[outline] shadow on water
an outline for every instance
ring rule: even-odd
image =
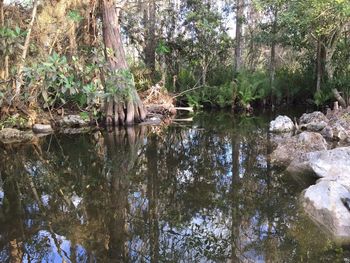
[[[233,117],[230,113],[215,113],[199,114],[191,125],[176,125],[163,129],[147,127],[118,129],[102,134],[81,135],[43,138],[37,145],[9,146],[0,150],[0,262],[117,262],[344,262],[350,257],[348,249],[335,246],[300,210],[297,199],[305,186],[271,168],[267,156],[269,149],[267,126],[270,117],[266,115],[255,117]]]

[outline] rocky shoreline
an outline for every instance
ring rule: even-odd
[[[274,149],[270,155],[271,164],[276,167],[285,167],[287,173],[293,176],[304,177],[314,177],[317,179],[316,183],[303,191],[300,198],[302,206],[307,215],[324,229],[331,234],[336,241],[343,243],[350,243],[350,108],[344,109],[338,109],[337,107],[333,110],[328,110],[326,114],[318,111],[311,113],[302,115],[298,122],[294,122],[286,116],[278,116],[275,120],[270,123],[270,129],[271,135],[274,145]]]
[[[92,123],[89,118],[84,118],[78,114],[71,114],[73,115],[59,116],[55,116],[53,120],[45,119],[36,123],[25,129],[21,129],[14,127],[10,127],[4,128],[0,130],[0,143],[4,144],[25,143],[30,143],[35,142],[38,138],[54,133],[71,134],[86,133],[92,131],[102,129],[96,123]],[[151,113],[144,122],[139,125],[162,125],[166,123],[169,116],[160,114]]]
[[[71,134],[84,133],[105,128],[100,126],[97,120],[92,120],[85,111],[83,115],[82,113],[72,111],[68,113],[63,109],[59,109],[48,112],[39,112],[21,109],[26,116],[21,116],[18,111],[12,114],[8,113],[8,117],[12,120],[10,125],[2,129],[0,128],[0,144],[25,143],[35,142],[37,138],[50,134],[55,133]],[[141,123],[135,125],[146,125],[157,126],[170,124],[177,111],[188,110],[192,110],[192,108],[179,108],[175,107],[174,97],[169,94],[166,90],[158,85],[156,85],[151,87],[146,91],[140,94],[147,114],[146,119]],[[0,119],[0,127],[4,120],[4,118]],[[22,121],[12,121],[17,119],[16,118]]]

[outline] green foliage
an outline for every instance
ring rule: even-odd
[[[78,58],[73,57],[71,62],[69,63],[66,57],[53,53],[47,60],[37,64],[35,64],[25,69],[25,74],[27,86],[38,91],[39,101],[42,100],[44,108],[52,108],[62,106],[68,103],[75,104],[81,107],[92,107],[97,104],[99,100],[103,97],[103,92],[101,82],[98,77],[99,69],[95,64],[84,65]]]
[[[9,56],[12,55],[18,55],[18,53],[21,49],[23,40],[26,34],[26,32],[21,30],[19,27],[12,28],[6,27],[0,27],[0,57],[3,57],[7,55]]]
[[[68,18],[75,22],[79,23],[83,18],[79,12],[78,10],[70,10],[67,15],[68,15]]]
[[[131,91],[135,88],[135,83],[134,78],[132,72],[128,69],[121,69],[114,72],[109,71],[105,71],[105,96],[108,97],[113,97],[117,96],[119,99],[123,99],[133,95],[132,94]]]
[[[262,73],[258,72],[259,73],[245,72],[243,71],[238,74],[235,85],[236,92],[237,90],[239,103],[245,108],[249,105],[255,100],[267,97],[271,91],[268,90],[269,86],[266,85],[267,79],[266,75]]]
[[[327,90],[316,91],[314,95],[314,99],[313,100],[316,106],[318,106],[325,105],[333,96],[331,91],[327,89]]]
[[[25,118],[17,114],[10,116],[1,121],[0,122],[0,130],[4,128],[11,128],[16,127],[21,129],[26,128],[27,128],[27,124],[28,120]]]
[[[137,90],[146,90],[153,85],[152,84],[151,71],[142,63],[138,63],[140,64],[135,64],[131,65],[130,70],[132,73],[134,77],[135,86]]]
[[[223,108],[232,106],[233,92],[233,87],[230,81],[224,84],[219,86],[206,86],[196,91],[191,92],[186,94],[186,98],[189,105],[196,108],[208,107],[216,107]]]
[[[161,55],[167,54],[170,53],[170,48],[169,48],[164,40],[160,40],[158,43],[156,50],[156,54],[157,53]]]
[[[194,87],[197,83],[196,84],[196,79],[192,71],[188,69],[184,68],[181,68],[178,74],[177,83],[180,88],[180,90],[185,90]]]

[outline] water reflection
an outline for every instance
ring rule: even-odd
[[[343,262],[349,256],[349,250],[336,246],[309,221],[303,216],[298,207],[298,197],[304,186],[271,169],[267,157],[268,149],[267,117],[246,117],[234,118],[230,114],[217,113],[199,115],[191,126],[176,125],[163,130],[143,127],[114,130],[104,134],[82,135],[58,138],[54,136],[43,139],[36,145],[0,147],[0,262],[109,262],[323,262]]]

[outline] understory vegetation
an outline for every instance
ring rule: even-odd
[[[43,111],[51,112],[62,108],[80,112],[98,119],[107,114],[104,108],[109,101],[126,101],[122,106],[126,112],[128,101],[135,101],[133,87],[140,93],[157,84],[176,98],[179,104],[188,105],[198,108],[218,107],[248,110],[252,108],[306,103],[321,106],[331,103],[337,93],[348,105],[350,93],[350,6],[347,0],[315,0],[297,1],[275,0],[244,0],[218,1],[206,0],[162,1],[151,0],[139,1],[124,1],[117,9],[118,30],[121,34],[121,48],[125,50],[127,64],[119,68],[111,65],[120,58],[114,45],[110,48],[103,37],[104,19],[102,12],[108,12],[105,1],[67,1],[0,1],[0,106],[3,120],[18,112]]]

